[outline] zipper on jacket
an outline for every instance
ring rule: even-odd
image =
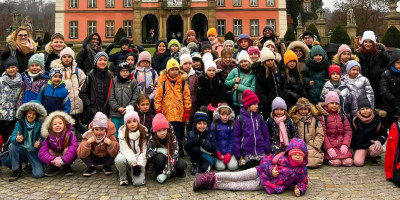
[[[121,88],[121,106],[123,106],[123,95],[124,83],[122,83]]]
[[[254,149],[255,155],[257,155],[256,148],[256,142],[255,129],[252,113],[254,112],[251,112],[251,117],[253,129],[254,142],[255,144]]]

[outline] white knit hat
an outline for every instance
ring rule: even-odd
[[[204,64],[205,69],[204,70],[205,74],[206,73],[208,69],[213,67],[213,69],[214,67],[216,71],[217,69],[217,67],[215,62],[210,60],[207,60]]]
[[[238,63],[239,63],[243,60],[247,60],[251,64],[252,62],[249,55],[247,51],[244,50],[240,51],[240,52],[237,58],[238,59]]]
[[[366,40],[369,39],[373,41],[375,44],[376,42],[376,37],[373,31],[365,31],[363,34],[363,36],[361,40],[361,44],[362,43]]]
[[[203,63],[204,63],[209,60],[213,61],[214,60],[212,54],[210,53],[205,53],[204,55],[203,53],[202,59]]]
[[[273,59],[273,60],[275,59],[275,55],[274,54],[268,47],[265,47],[261,50],[260,55],[260,59],[263,64],[265,61]]]
[[[193,62],[192,58],[190,54],[182,54],[179,59],[180,59],[180,66],[183,66],[183,64],[189,61],[189,62],[193,63]]]

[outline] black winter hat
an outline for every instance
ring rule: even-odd
[[[303,41],[304,39],[304,37],[308,35],[309,36],[311,36],[314,40],[314,35],[310,30],[309,32],[308,30],[304,32],[302,36]]]
[[[196,124],[201,121],[206,121],[209,126],[210,123],[209,118],[207,114],[207,113],[201,111],[197,111],[194,116],[194,124]]]
[[[129,46],[131,45],[129,38],[125,37],[123,37],[122,39],[121,37],[120,44],[121,46],[125,44]]]
[[[371,104],[368,99],[366,95],[360,95],[357,100],[358,109],[365,108],[365,107],[370,108],[372,108]]]
[[[208,41],[204,41],[201,47],[201,53],[204,53],[202,52],[206,49],[204,48],[208,48],[212,49],[212,46],[210,42]]]
[[[4,70],[5,70],[10,67],[12,66],[16,66],[18,69],[19,67],[18,61],[16,57],[11,56],[10,58],[9,56],[8,60],[7,58],[4,64]]]

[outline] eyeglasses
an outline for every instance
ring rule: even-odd
[[[21,38],[26,37],[28,37],[28,34],[18,34],[17,36]]]

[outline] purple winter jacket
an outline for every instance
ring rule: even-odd
[[[242,124],[240,123],[239,116],[236,119],[234,130],[234,154],[238,159],[243,156],[250,155],[255,155],[268,154],[270,151],[270,138],[268,130],[266,125],[258,113],[246,111],[244,108],[241,108],[240,113],[243,120]]]

